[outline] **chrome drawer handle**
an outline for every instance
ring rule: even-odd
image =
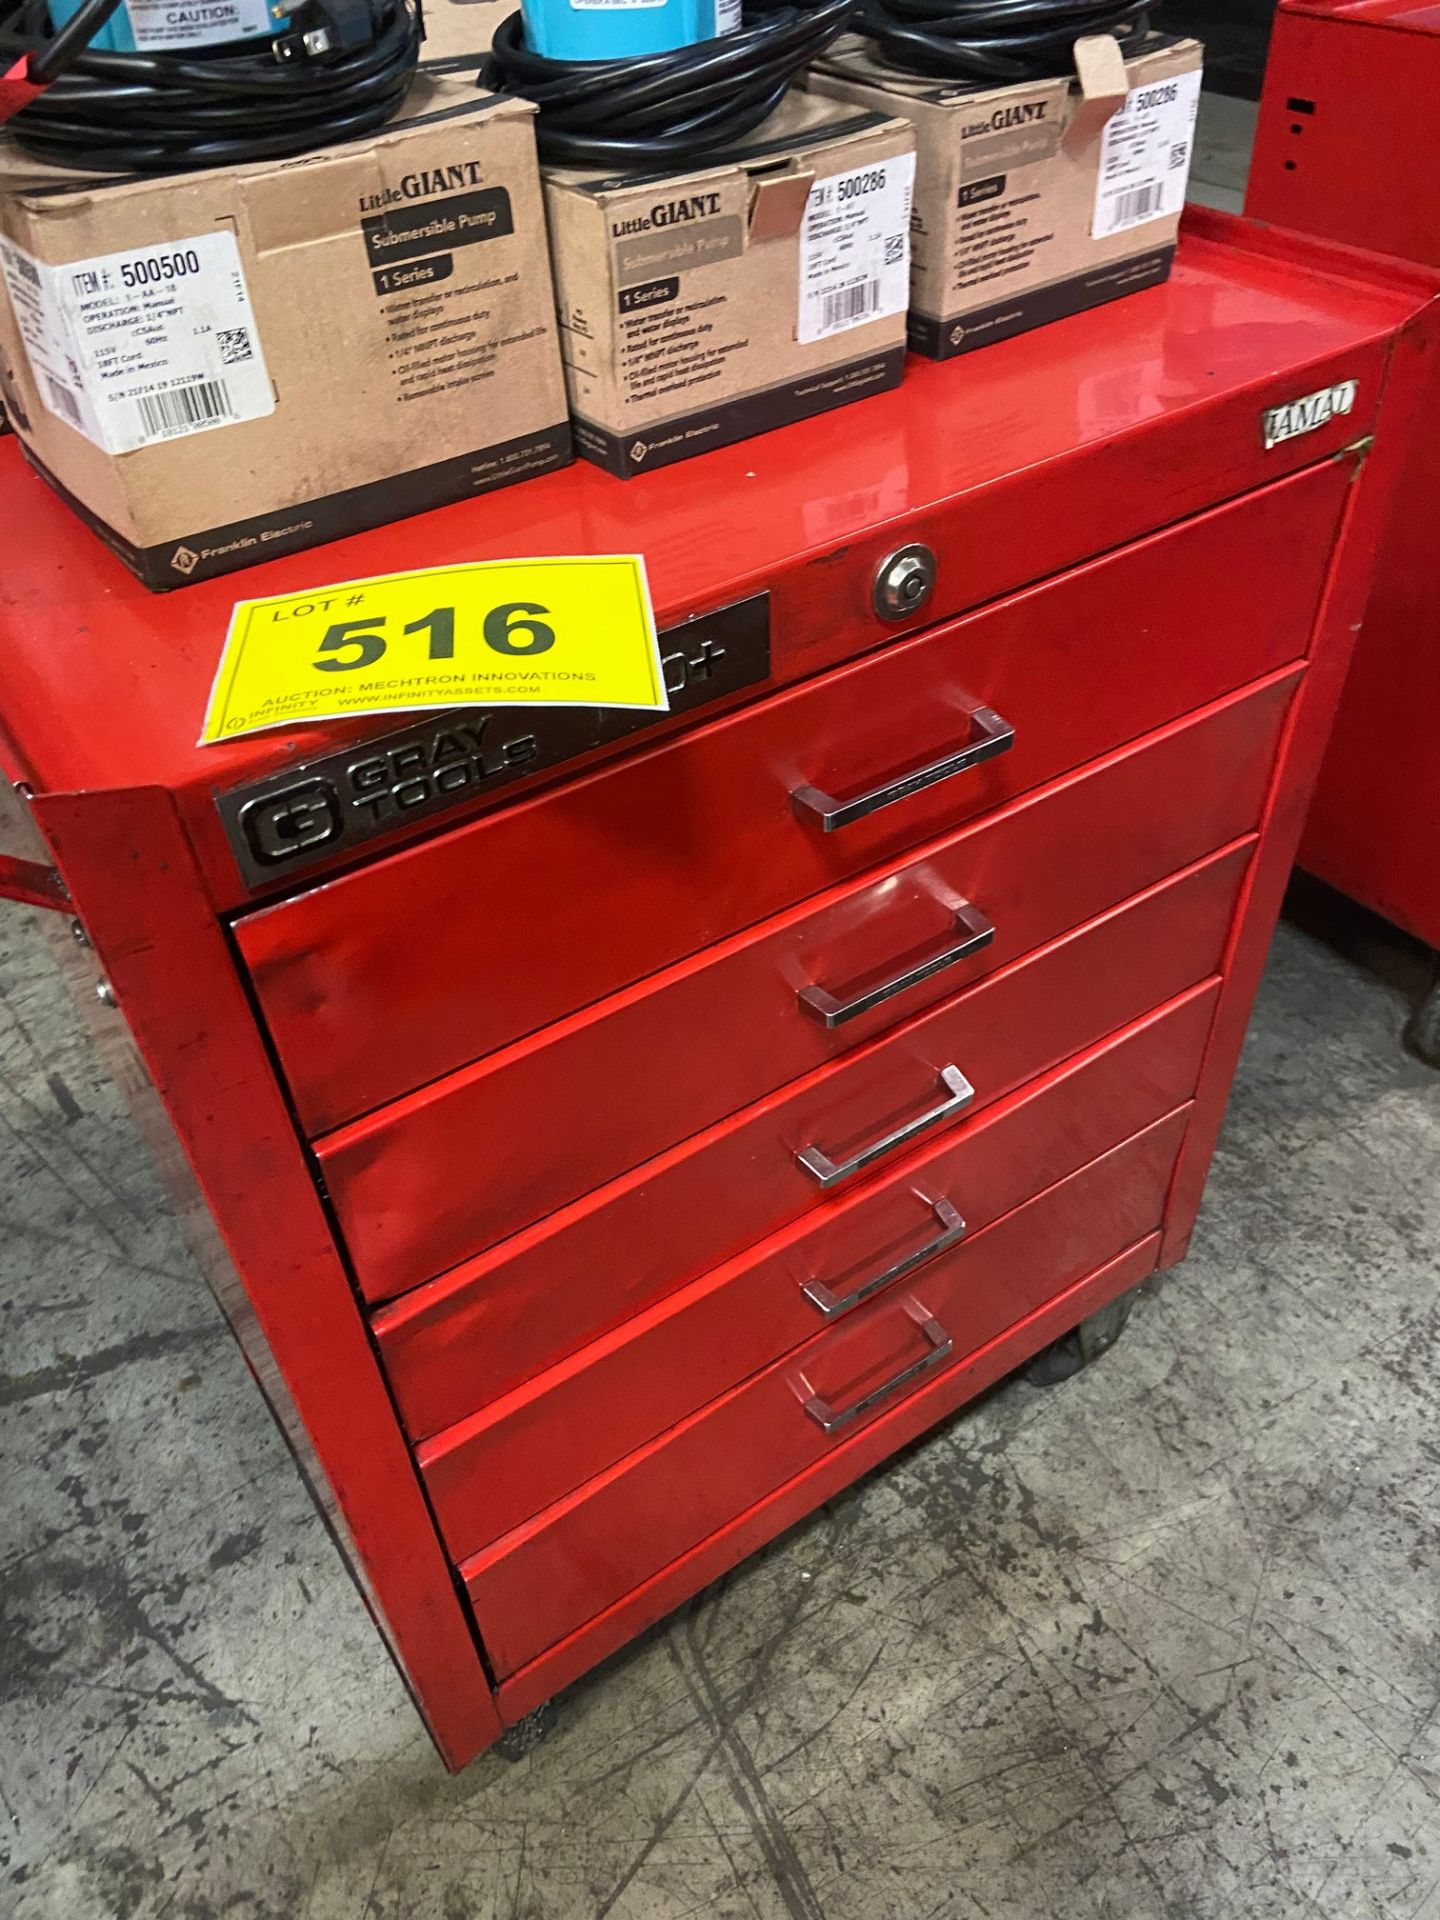
[[[905,971],[859,993],[851,1000],[842,1002],[820,985],[808,985],[798,990],[797,999],[802,1007],[831,1031],[906,990],[936,975],[988,945],[994,940],[996,929],[986,916],[967,902],[955,914],[955,925],[966,933],[963,939]]]
[[[828,1435],[845,1426],[912,1381],[944,1362],[953,1352],[953,1340],[933,1317],[927,1316],[916,1323],[932,1349],[920,1359],[906,1367],[887,1381],[848,1407],[834,1410],[820,1395],[811,1394],[802,1404],[804,1412]]]
[[[811,1281],[802,1288],[803,1296],[816,1307],[827,1321],[838,1319],[869,1298],[960,1241],[967,1231],[967,1223],[948,1199],[927,1200],[942,1231],[919,1248],[872,1278],[850,1293],[838,1296],[821,1282]]]
[[[963,748],[843,803],[811,785],[804,786],[791,793],[792,805],[800,818],[830,833],[1007,751],[1014,744],[1014,728],[990,707],[979,707],[970,714],[971,738]]]
[[[894,1131],[861,1150],[848,1160],[836,1163],[819,1146],[811,1145],[797,1151],[798,1162],[826,1191],[927,1130],[958,1113],[974,1099],[975,1091],[958,1067],[952,1064],[940,1069],[939,1080],[948,1095],[939,1105],[903,1124]]]

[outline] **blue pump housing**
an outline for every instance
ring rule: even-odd
[[[526,42],[535,53],[556,60],[590,60],[620,58],[672,51],[729,33],[740,25],[741,0],[521,0]]]

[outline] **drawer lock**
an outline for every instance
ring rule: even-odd
[[[937,569],[936,556],[930,548],[919,542],[898,548],[882,561],[875,575],[872,591],[873,606],[880,618],[890,622],[898,622],[910,619],[924,608],[933,594]]]

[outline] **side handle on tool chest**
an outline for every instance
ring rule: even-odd
[[[68,909],[70,903],[66,888],[49,857],[48,849],[30,814],[28,789],[0,777],[0,899],[8,899],[27,905],[54,910]]]

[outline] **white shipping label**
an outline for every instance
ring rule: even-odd
[[[192,0],[192,4],[175,4],[175,0],[127,0],[126,11],[138,51],[177,50],[214,45],[278,32],[278,24],[272,20],[266,0]]]
[[[274,399],[234,235],[224,229],[169,244],[132,249],[56,267],[44,264],[7,242],[0,241],[0,263],[42,400],[50,411],[109,453],[121,454],[201,431],[263,417],[274,411]]]
[[[742,0],[716,0],[716,37],[723,36],[740,29],[742,22],[743,7]]]
[[[1093,238],[1104,239],[1156,219],[1178,215],[1184,202],[1203,75],[1197,71],[1135,88],[1106,125],[1102,138],[1098,180],[1091,231]]]
[[[798,341],[803,344],[818,341],[860,325],[904,312],[909,304],[909,240],[916,158],[912,152],[815,181],[810,189],[800,231]]]

